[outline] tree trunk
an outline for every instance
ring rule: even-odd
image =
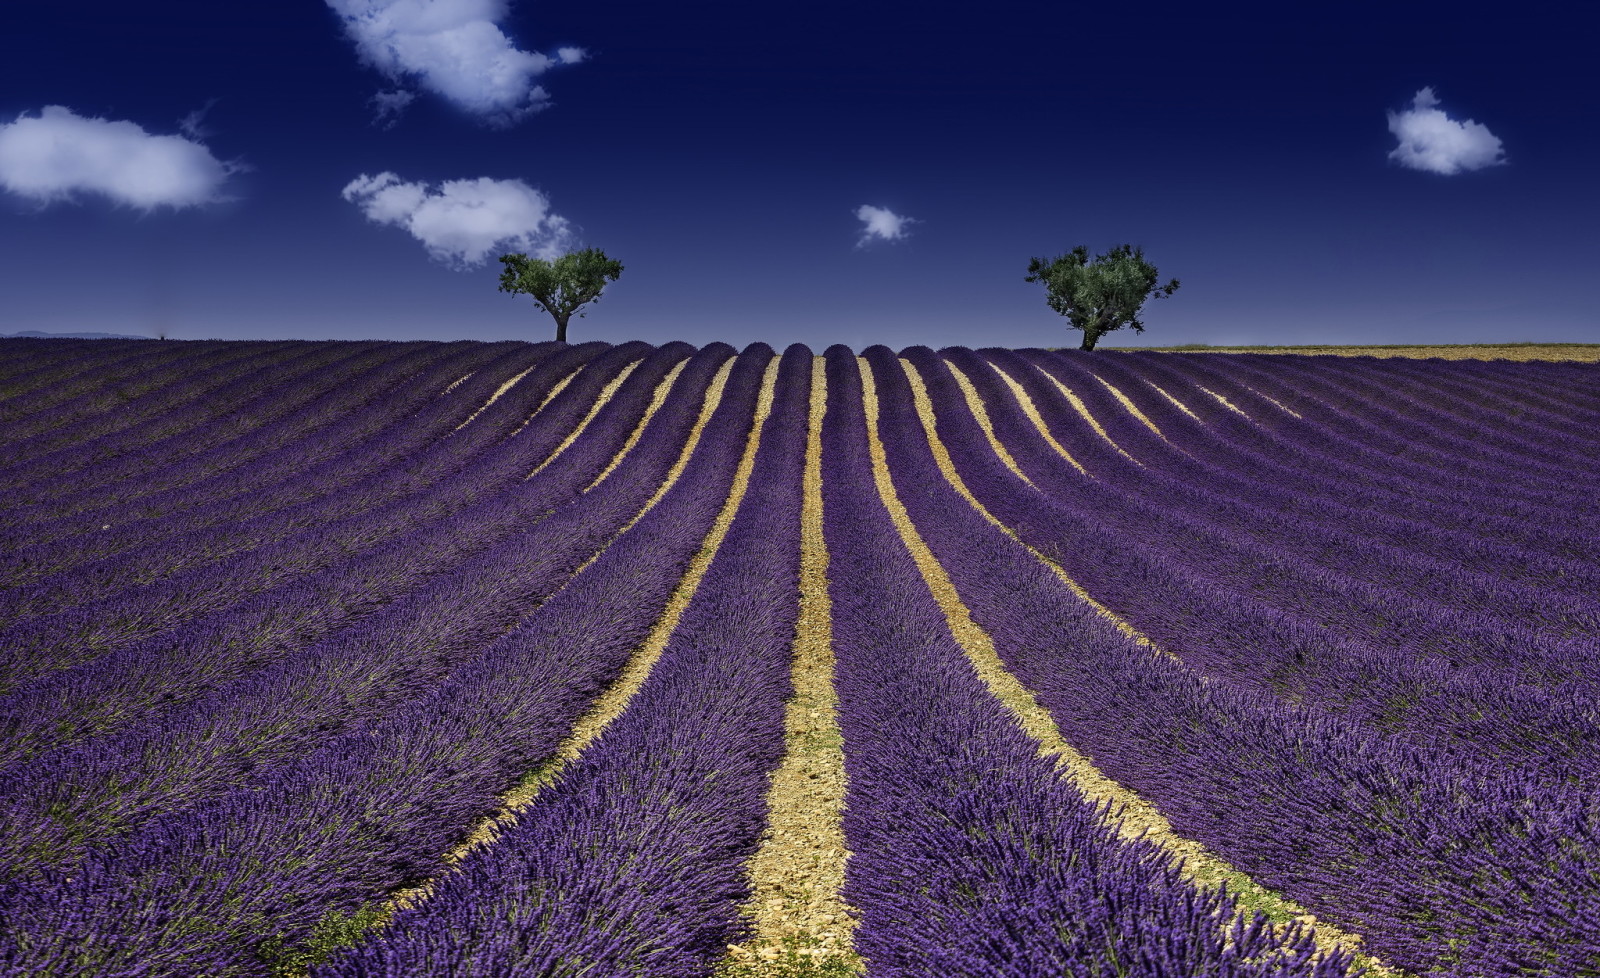
[[[567,326],[569,317],[557,315],[554,316],[557,325],[555,339],[556,342],[567,342]]]
[[[1083,340],[1079,349],[1083,351],[1089,351],[1093,350],[1099,338],[1100,333],[1089,330],[1084,330]]]

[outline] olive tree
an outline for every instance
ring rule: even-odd
[[[502,255],[498,260],[505,265],[500,278],[499,291],[515,294],[527,294],[556,320],[556,342],[566,342],[567,325],[572,313],[587,303],[598,300],[607,283],[618,278],[624,268],[620,262],[609,258],[599,249],[591,248],[559,256],[553,261],[529,257],[521,253]]]
[[[1031,259],[1026,282],[1041,281],[1047,289],[1047,300],[1052,309],[1068,318],[1071,327],[1083,331],[1081,350],[1092,350],[1103,334],[1128,326],[1141,333],[1145,325],[1137,318],[1145,299],[1170,297],[1180,286],[1177,278],[1159,287],[1157,268],[1145,260],[1141,249],[1130,245],[1119,245],[1089,261],[1088,247],[1079,245],[1069,253],[1048,261],[1038,258]]]

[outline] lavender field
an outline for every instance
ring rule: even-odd
[[[1014,976],[1281,978],[1600,975],[1600,364],[1574,362],[873,347],[868,350],[586,343],[186,342],[6,339],[0,352],[0,976]]]

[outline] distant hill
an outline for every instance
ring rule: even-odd
[[[151,339],[147,336],[132,334],[118,334],[98,332],[86,332],[58,333],[38,331],[22,331],[8,334],[0,334],[0,338],[64,338],[87,339]]]

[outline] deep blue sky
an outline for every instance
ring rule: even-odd
[[[93,188],[122,162],[96,158],[78,190],[4,190],[8,165],[0,136],[0,330],[95,330],[192,338],[547,338],[552,321],[528,299],[496,292],[497,262],[462,270],[436,258],[402,226],[373,222],[340,192],[357,177],[388,172],[437,194],[443,181],[523,181],[571,225],[565,246],[599,246],[627,265],[621,280],[572,327],[572,339],[852,344],[1076,345],[1039,285],[1023,282],[1029,257],[1136,242],[1181,291],[1147,307],[1145,334],[1115,333],[1105,343],[1600,341],[1593,286],[1599,262],[1597,19],[1582,4],[1525,2],[1480,18],[1460,4],[1086,4],[1009,0],[956,4],[815,0],[802,4],[434,0],[437,15],[475,7],[521,51],[583,58],[537,76],[551,104],[508,123],[463,108],[398,67],[392,78],[366,62],[330,4],[12,0],[0,42],[0,124],[36,148],[46,105],[172,137],[185,117],[210,104],[191,140],[234,171],[197,207],[121,205]],[[1445,175],[1401,166],[1388,120],[1428,86],[1448,120],[1473,120],[1500,142],[1504,163]],[[914,219],[900,239],[863,239],[862,204]],[[374,94],[410,90],[417,96],[387,128],[375,120]],[[390,0],[339,0],[377,10]]]

